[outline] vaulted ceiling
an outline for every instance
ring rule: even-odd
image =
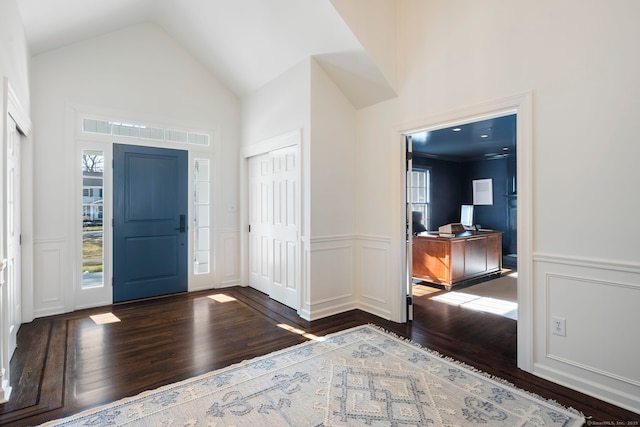
[[[311,57],[316,59],[357,109],[395,97],[395,0],[16,0],[20,10],[30,51],[36,55],[140,23],[151,22],[158,24],[235,93],[241,97],[256,90],[292,67]],[[413,135],[414,151],[428,156],[461,161],[491,156],[502,156],[513,152],[515,145],[515,116],[509,118],[493,119],[460,127],[461,131],[442,129]]]
[[[349,2],[339,0],[17,0],[31,53],[35,55],[142,22],[154,22],[166,30],[221,81],[239,96],[252,92],[292,67],[311,57],[315,57],[357,109],[395,96],[393,82],[389,80],[338,11],[349,12]],[[382,2],[392,5],[394,0],[377,0],[378,5]]]

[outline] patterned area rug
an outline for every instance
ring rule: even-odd
[[[45,426],[236,426],[297,426],[327,427],[332,426],[464,426],[481,424],[491,426],[580,426],[584,421],[582,415],[483,374],[372,326],[362,326],[315,339],[306,343],[100,407],[60,420],[49,422]]]

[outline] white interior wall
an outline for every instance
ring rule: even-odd
[[[358,291],[355,285],[355,265],[357,245],[355,230],[357,210],[355,197],[356,157],[355,109],[325,71],[316,61],[312,59],[311,68],[311,131],[310,160],[311,226],[309,253],[310,286],[309,318],[313,319],[355,308],[358,300]]]
[[[354,234],[356,218],[355,191],[355,179],[356,175],[355,164],[356,155],[355,146],[356,133],[355,128],[355,109],[323,69],[316,61],[311,60],[311,129],[312,143],[310,148],[311,156],[311,203],[312,213],[311,237],[341,236]]]
[[[395,88],[397,83],[397,33],[396,0],[331,0],[331,2],[371,58],[376,64],[392,87]]]
[[[23,107],[27,112],[30,111],[29,64],[29,53],[23,27],[16,2],[15,0],[8,0],[0,3],[0,68],[1,76],[9,79],[12,86]]]
[[[74,283],[75,225],[70,219],[75,211],[73,151],[76,121],[74,111],[105,115],[109,118],[147,122],[190,129],[217,130],[212,179],[214,199],[212,205],[213,232],[212,239],[213,269],[236,265],[239,232],[237,214],[239,184],[237,170],[239,139],[239,100],[158,26],[151,24],[140,24],[109,34],[35,56],[32,60],[33,119],[35,132],[35,205],[34,212],[35,234],[35,316],[51,314],[74,308],[73,290],[68,284]],[[227,285],[238,282],[239,272],[222,272],[213,270],[207,287],[219,286],[222,277]],[[220,248],[229,248],[234,253],[228,254]]]
[[[637,324],[635,315],[617,309],[631,299],[640,303],[640,254],[637,243],[640,226],[635,218],[640,202],[630,191],[630,183],[639,181],[640,171],[634,165],[639,153],[632,117],[640,115],[640,88],[636,83],[640,62],[634,46],[640,35],[640,28],[634,23],[640,12],[640,4],[632,0],[618,0],[613,2],[551,1],[535,2],[408,0],[399,2],[399,98],[358,111],[359,188],[358,233],[394,236],[393,208],[384,202],[392,199],[401,169],[395,163],[391,130],[402,124],[529,91],[533,91],[533,234],[534,292],[535,373],[640,412],[640,381],[629,372],[637,372],[634,361],[640,357],[640,344],[625,334],[611,334],[616,326]],[[605,353],[579,354],[578,349],[604,347],[621,350],[630,355],[616,359],[619,364],[613,367]],[[567,337],[550,336],[549,318],[554,315],[566,317]],[[611,224],[624,224],[625,239],[611,232]],[[401,254],[401,242],[394,242],[393,253]],[[370,284],[362,282],[366,293]]]
[[[11,87],[21,107],[26,115],[30,115],[29,58],[29,54],[25,36],[17,6],[15,0],[0,1],[0,138],[1,144],[0,153],[4,152],[4,146],[7,133],[6,107],[5,102],[9,94],[5,91],[5,80]],[[6,316],[9,311],[6,306],[8,300],[4,283],[5,270],[0,279],[0,402],[4,402],[11,397],[10,361],[8,347],[8,320]],[[30,216],[26,216],[22,223],[24,238],[23,252],[29,251],[31,246],[31,230]],[[23,138],[22,156],[26,166],[21,169],[24,174],[30,172],[29,163],[31,150],[30,146],[31,142],[30,138]],[[22,185],[26,194],[23,194],[23,205],[30,207],[30,195],[29,180],[23,180]],[[0,154],[0,189],[4,188],[4,155]],[[0,243],[4,241],[3,235],[4,223],[4,207],[0,211]],[[31,274],[23,274],[23,281],[26,285],[23,294],[30,292]],[[0,259],[4,259],[4,243],[0,245]],[[28,269],[31,265],[25,263],[24,267]],[[29,313],[30,308],[22,308]],[[0,190],[3,195],[4,201],[4,191]]]
[[[284,134],[296,129],[302,129],[303,138],[307,141],[310,128],[309,116],[310,112],[310,60],[305,60],[285,72],[269,83],[257,90],[244,96],[241,103],[242,117],[242,143],[243,147],[249,146],[279,135]]]

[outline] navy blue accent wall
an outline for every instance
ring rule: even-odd
[[[473,180],[491,178],[493,187],[493,205],[482,205],[474,207],[474,222],[485,228],[503,231],[503,254],[515,253],[516,229],[514,219],[510,217],[508,206],[509,200],[515,197],[515,156],[489,160],[482,160],[466,162],[457,162],[414,156],[413,163],[413,168],[427,167],[431,169],[431,230],[437,230],[439,226],[446,224],[460,221],[460,208],[462,204],[473,204]]]
[[[431,172],[431,218],[430,231],[437,231],[439,226],[453,222],[459,222],[460,216],[460,206],[463,202],[462,187],[465,181],[464,163],[419,157],[415,156],[413,160],[413,168],[430,168]]]
[[[465,202],[469,204],[473,204],[472,183],[473,180],[491,178],[493,187],[493,205],[480,205],[474,207],[475,223],[480,225],[484,228],[488,228],[504,231],[506,222],[507,210],[506,202],[507,186],[507,162],[505,158],[492,160],[467,163],[465,170],[467,179],[465,185]]]
[[[506,158],[499,159],[473,162],[467,163],[467,196],[470,203],[472,203],[472,180],[491,178],[493,189],[493,205],[480,205],[474,207],[475,223],[485,228],[503,231],[503,252],[507,253],[508,241],[509,243],[508,226],[507,193],[510,180],[508,174],[508,164]]]

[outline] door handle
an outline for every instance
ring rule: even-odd
[[[176,230],[182,233],[184,233],[186,230],[186,216],[183,214],[179,216],[179,227],[174,230]]]

